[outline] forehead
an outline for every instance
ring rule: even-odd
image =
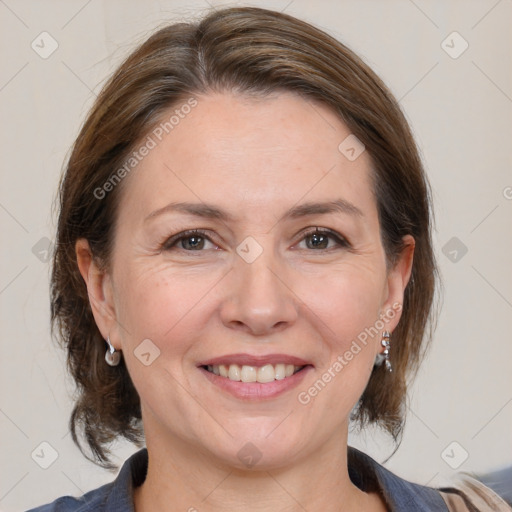
[[[371,159],[364,150],[355,160],[345,146],[354,146],[356,152],[361,150],[349,129],[330,108],[292,93],[281,93],[258,99],[229,93],[216,93],[193,98],[197,102],[193,108],[182,108],[188,101],[175,105],[162,116],[161,123],[147,135],[153,147],[141,160],[126,180],[123,203],[137,206],[138,213],[145,216],[171,202],[184,201],[222,205],[225,210],[240,217],[272,210],[275,219],[281,210],[297,203],[343,198],[364,210],[375,210],[370,177]]]

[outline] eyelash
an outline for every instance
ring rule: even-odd
[[[207,240],[216,245],[207,234],[205,230],[198,229],[188,230],[177,234],[168,239],[165,240],[161,247],[162,250],[167,251],[175,250],[178,242],[195,236],[199,236]],[[302,236],[299,242],[303,241],[308,237],[315,235],[327,236],[336,241],[337,245],[341,248],[351,248],[350,243],[345,238],[334,231],[327,229],[318,227],[313,230],[310,230],[302,234]],[[306,249],[308,250],[321,252],[332,251],[333,247],[329,249]],[[181,248],[177,249],[188,253],[195,252],[205,252],[202,250],[195,251],[193,250],[188,250]]]

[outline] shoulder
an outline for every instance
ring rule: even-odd
[[[147,470],[148,458],[147,450],[145,448],[135,453],[124,463],[115,480],[89,492],[80,497],[73,497],[69,496],[61,497],[51,503],[32,509],[26,512],[134,512],[133,499],[133,489],[141,484],[145,479]]]
[[[477,512],[484,511],[507,512],[512,512],[512,509],[498,494],[478,480],[465,473],[459,473],[448,486],[439,489],[441,495],[447,504],[450,511],[459,512]]]
[[[27,512],[84,512],[104,510],[105,503],[114,483],[110,483],[89,492],[80,497],[63,496],[53,502],[30,510]]]
[[[380,493],[384,499],[389,509],[394,512],[409,512],[413,510],[417,512],[431,512],[432,510],[448,512],[446,504],[438,490],[408,481],[398,476],[366,454],[350,446],[348,453],[349,474],[354,484],[366,491],[374,490]]]
[[[450,481],[450,485],[442,488],[434,488],[411,482],[400,477],[389,470],[364,453],[349,446],[348,459],[350,476],[356,485],[364,490],[368,489],[375,490],[381,493],[390,509],[394,512],[407,512],[411,510],[429,512],[433,510],[448,512],[512,512],[512,508],[492,490],[477,480],[466,474],[460,473]]]

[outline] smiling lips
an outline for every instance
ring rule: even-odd
[[[277,365],[268,364],[259,367],[248,365],[241,366],[237,364],[207,365],[207,370],[216,375],[227,378],[233,381],[240,381],[246,383],[256,382],[263,383],[267,383],[276,380],[282,380],[293,375],[305,366],[298,366],[291,364],[278,363]]]
[[[266,384],[278,381],[286,380],[305,368],[313,366],[306,361],[296,357],[282,354],[276,354],[264,356],[253,356],[245,354],[233,354],[235,355],[223,356],[209,360],[198,365],[212,375],[222,378],[223,381],[241,382],[245,384],[252,383]]]

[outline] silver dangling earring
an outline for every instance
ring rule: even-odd
[[[384,348],[383,354],[377,354],[377,356],[374,365],[379,367],[384,361],[387,372],[392,372],[392,367],[391,363],[389,359],[390,343],[391,333],[387,331],[383,331],[382,336],[381,344]]]
[[[120,352],[116,351],[115,347],[112,345],[108,336],[106,341],[108,345],[108,348],[105,354],[105,359],[106,363],[110,366],[116,366],[120,363],[121,356]]]

